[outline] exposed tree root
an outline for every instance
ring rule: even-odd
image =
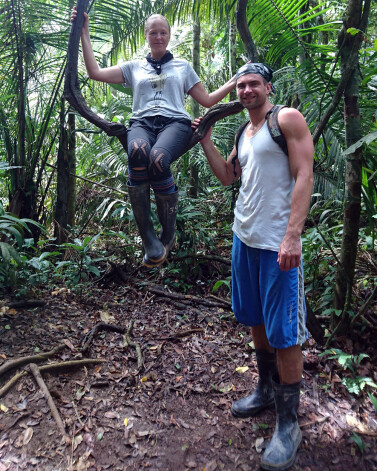
[[[40,307],[45,306],[46,302],[41,300],[29,299],[31,300],[18,301],[12,302],[5,304],[10,308],[18,309],[25,308],[29,308]]]
[[[83,345],[82,350],[83,353],[87,353],[93,341],[94,336],[98,334],[101,331],[111,331],[120,333],[124,334],[123,339],[123,348],[131,347],[135,348],[137,355],[137,374],[142,370],[143,366],[143,358],[141,348],[139,344],[131,340],[133,325],[133,321],[131,320],[128,330],[124,328],[102,322],[97,323],[85,336],[82,342]]]
[[[23,372],[19,372],[12,377],[1,389],[0,387],[0,397],[1,397],[7,393],[21,377],[27,375],[27,371],[21,371]]]
[[[94,336],[98,334],[99,332],[104,331],[111,331],[120,333],[124,334],[125,333],[125,329],[114,325],[108,324],[104,322],[99,322],[85,335],[82,341],[82,353],[87,353],[93,341]]]
[[[48,352],[42,353],[35,355],[23,357],[11,360],[3,364],[0,368],[0,377],[6,372],[14,368],[22,366],[30,363],[34,363],[46,360],[65,348],[66,348],[66,345],[59,345],[52,350]]]

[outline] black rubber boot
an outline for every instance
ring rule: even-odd
[[[297,419],[297,414],[300,396],[300,382],[292,384],[274,384],[276,412],[277,416],[276,421],[276,428],[270,442],[267,446],[262,458],[261,465],[262,469],[280,471],[286,470],[293,465],[296,456],[297,450],[301,442],[302,434]]]
[[[178,189],[176,186],[176,192],[168,194],[156,193],[155,191],[155,197],[158,217],[162,227],[162,229],[159,237],[166,250],[166,256],[168,255],[175,241],[175,230],[176,218],[178,206]]]
[[[166,251],[164,246],[157,236],[154,230],[152,221],[150,217],[150,188],[148,183],[145,184],[134,186],[127,185],[131,205],[140,236],[142,240],[145,253],[143,260],[143,264],[148,267],[153,267],[158,266],[163,263],[166,258]]]
[[[273,382],[272,378],[277,374],[276,357],[275,353],[266,352],[260,350],[256,350],[256,356],[259,375],[258,385],[251,395],[234,402],[231,407],[231,412],[234,417],[241,418],[254,416],[262,410],[274,405],[274,397]]]

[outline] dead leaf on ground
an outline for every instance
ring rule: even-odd
[[[23,445],[27,445],[30,441],[33,435],[34,431],[32,427],[28,427],[25,431],[24,433],[23,440]]]

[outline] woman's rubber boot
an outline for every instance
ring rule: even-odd
[[[276,354],[260,350],[256,350],[256,356],[259,378],[256,389],[248,396],[234,402],[231,407],[231,412],[234,417],[243,418],[254,416],[259,412],[274,405],[274,400],[273,377],[277,375]]]
[[[174,193],[167,194],[159,193],[155,193],[155,197],[158,217],[162,227],[159,237],[166,250],[166,256],[168,255],[175,241],[175,229],[176,219],[178,207],[178,188],[174,187],[176,188]]]
[[[134,186],[127,185],[131,205],[140,236],[142,240],[145,253],[142,264],[150,268],[161,265],[166,260],[166,251],[164,246],[157,236],[154,230],[152,221],[150,217],[150,187],[148,183],[145,184]]]
[[[267,470],[282,471],[286,470],[293,465],[297,451],[302,439],[302,434],[297,419],[297,414],[300,396],[300,382],[292,384],[274,384],[275,394],[276,416],[276,428],[270,442],[267,446],[262,458],[261,465],[262,469]]]

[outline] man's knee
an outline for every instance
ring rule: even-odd
[[[259,325],[251,327],[251,333],[255,347],[257,350],[261,350],[273,353],[275,350],[270,344],[266,334],[266,332],[264,324]]]
[[[282,349],[277,349],[276,353],[277,357],[277,361],[280,379],[281,383],[290,384],[300,381],[302,376],[303,368],[303,358],[302,351],[300,345],[295,345],[290,347]]]

